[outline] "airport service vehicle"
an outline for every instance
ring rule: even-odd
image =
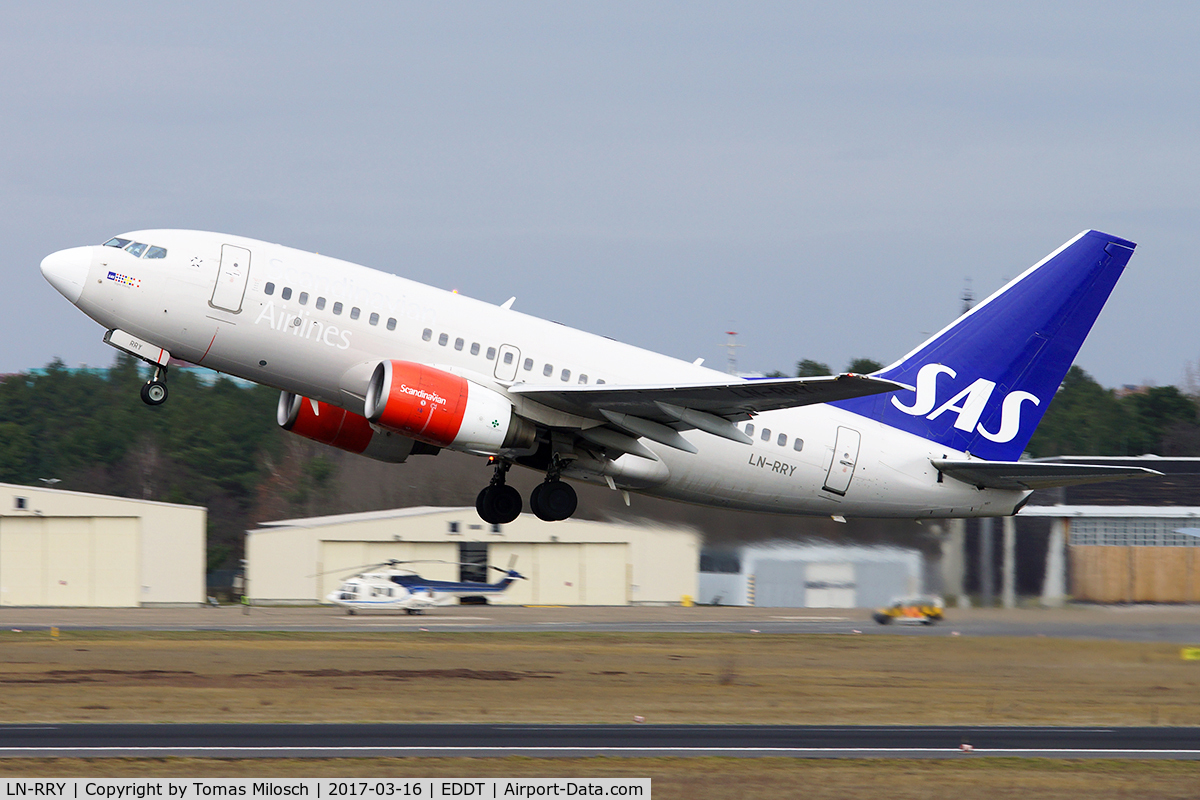
[[[877,609],[873,614],[873,619],[882,626],[896,622],[909,622],[930,625],[942,621],[944,613],[944,601],[940,596],[930,595],[918,595],[918,596],[894,598],[887,606]]]
[[[525,578],[513,569],[514,563],[506,569],[492,566],[488,568],[504,572],[505,577],[496,583],[434,580],[424,578],[411,569],[399,566],[405,563],[416,563],[388,560],[343,581],[340,587],[326,596],[328,602],[347,608],[350,615],[361,609],[386,610],[403,610],[408,614],[421,614],[427,608],[449,604],[459,598],[485,598],[503,593],[515,579]]]
[[[144,230],[119,235],[100,245],[70,248],[45,257],[40,270],[60,293],[106,329],[104,341],[155,366],[141,396],[151,406],[167,400],[166,368],[171,357],[279,388],[278,422],[291,433],[392,463],[449,448],[485,457],[494,469],[475,504],[482,519],[496,525],[514,520],[524,504],[505,476],[514,463],[544,473],[528,504],[543,521],[566,520],[577,508],[576,492],[564,477],[643,494],[717,507],[789,514],[897,518],[979,517],[1016,514],[1036,488],[1157,473],[1141,468],[1021,461],[1019,457],[1136,246],[1099,231],[1084,231],[895,363],[871,375],[846,374],[813,378],[743,379],[517,312],[511,300],[495,305],[337,259],[232,235],[184,230]]]

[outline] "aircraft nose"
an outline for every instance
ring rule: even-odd
[[[82,293],[91,266],[93,254],[91,247],[76,247],[52,253],[41,261],[41,271],[49,283],[72,303],[77,303]]]

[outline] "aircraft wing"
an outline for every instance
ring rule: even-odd
[[[552,386],[515,384],[508,391],[551,408],[578,416],[603,421],[603,425],[579,431],[580,436],[596,444],[657,461],[657,456],[637,441],[641,436],[685,452],[696,453],[696,447],[678,434],[680,430],[697,429],[743,444],[750,444],[752,440],[733,424],[760,412],[847,399],[910,388],[892,381],[854,374],[843,374],[838,376],[737,380],[701,384],[601,385]]]
[[[933,466],[940,472],[967,483],[983,488],[1014,490],[1032,490],[1082,484],[1162,475],[1163,473],[1145,468],[1102,465],[1050,463],[1031,461],[1010,462],[933,460]]]
[[[600,409],[666,423],[680,421],[672,412],[663,410],[662,405],[699,412],[728,419],[746,419],[749,415],[771,410],[823,403],[911,388],[892,381],[855,374],[843,374],[836,376],[801,378],[771,378],[695,384],[603,385],[554,386],[517,384],[510,387],[509,391],[561,411],[597,419],[603,418]]]

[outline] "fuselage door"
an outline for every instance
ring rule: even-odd
[[[497,379],[503,381],[515,381],[518,366],[520,359],[520,350],[514,346],[506,344],[500,347],[497,354],[494,374]]]
[[[217,276],[211,301],[212,306],[235,313],[240,312],[249,273],[251,253],[248,249],[226,244],[222,248],[221,264]]]
[[[831,464],[824,485],[823,489],[840,495],[845,495],[854,473],[861,441],[860,433],[853,429],[838,426],[835,447]]]

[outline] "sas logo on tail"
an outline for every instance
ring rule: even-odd
[[[939,364],[927,364],[918,371],[916,385],[916,397],[911,405],[905,405],[894,395],[890,401],[899,411],[912,416],[922,416],[931,421],[946,413],[954,413],[957,417],[953,427],[969,433],[977,431],[988,440],[999,443],[1009,442],[1016,437],[1020,429],[1020,416],[1023,403],[1030,402],[1035,406],[1040,406],[1040,400],[1029,392],[1015,391],[1006,395],[1002,401],[1000,428],[996,431],[988,431],[980,421],[996,386],[995,382],[980,378],[934,409],[937,402],[937,379],[942,373],[956,379],[956,372],[949,367]]]

